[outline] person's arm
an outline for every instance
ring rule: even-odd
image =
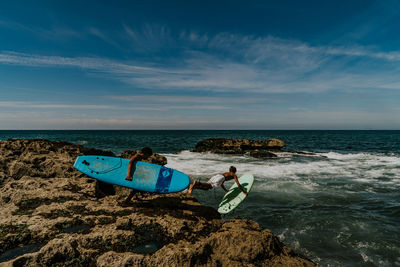
[[[125,179],[129,181],[132,181],[132,166],[136,160],[137,161],[140,160],[140,154],[138,153],[131,157],[131,158],[128,165],[128,171],[127,175]]]
[[[235,180],[235,182],[236,182],[238,186],[245,195],[247,196],[248,194],[243,188],[239,182],[237,177],[234,173],[234,176],[233,176]]]
[[[224,191],[227,192],[229,191],[225,188],[224,183],[226,181],[223,181],[220,186],[221,186]]]

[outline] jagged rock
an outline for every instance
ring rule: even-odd
[[[145,195],[141,201],[134,202],[131,206],[123,207],[119,204],[123,199],[121,195],[109,195],[99,199],[95,195],[96,182],[72,169],[75,157],[90,150],[76,145],[38,140],[0,141],[1,171],[7,175],[0,185],[0,260],[4,253],[13,249],[21,253],[20,248],[26,248],[25,254],[0,262],[0,266],[177,266],[316,266],[312,262],[297,254],[285,246],[268,230],[263,229],[255,222],[244,219],[223,220],[215,209],[202,205],[193,197],[178,193],[165,195],[157,194]],[[26,170],[19,179],[10,178],[10,166],[17,166],[17,162],[23,164],[14,170]],[[45,166],[57,166],[57,172],[47,170]]]
[[[277,139],[268,139],[267,142],[267,146],[273,149],[277,149],[279,150],[286,146],[285,142],[281,140]]]
[[[19,179],[24,176],[45,178],[52,177],[69,177],[82,175],[72,167],[77,156],[82,155],[93,155],[116,156],[110,151],[105,151],[92,148],[87,148],[82,146],[60,141],[53,142],[45,139],[32,139],[28,140],[22,139],[8,139],[10,140],[0,142],[0,173],[4,173],[1,178],[1,183],[3,183],[8,179]]]
[[[16,180],[20,179],[23,176],[30,173],[30,168],[29,168],[23,163],[19,161],[15,161],[10,164],[8,169],[9,171],[9,176]]]
[[[277,158],[277,155],[273,153],[266,151],[261,151],[255,150],[257,151],[253,151],[249,152],[249,155],[255,158]]]
[[[265,157],[277,157],[269,151],[279,151],[285,146],[285,142],[281,140],[276,139],[260,140],[236,139],[218,138],[208,138],[210,139],[205,139],[197,143],[195,147],[194,152],[209,152],[219,154],[238,154],[253,153],[257,157],[261,157],[263,153]]]
[[[269,230],[262,230],[257,223],[247,220],[237,219],[233,219],[222,224],[218,231],[212,232],[207,237],[201,238],[194,243],[188,243],[178,242],[177,244],[164,246],[160,251],[163,254],[141,255],[129,252],[122,253],[112,252],[105,253],[97,259],[97,266],[136,266],[140,265],[145,266],[314,266],[314,265],[282,244]],[[226,244],[230,244],[228,248]]]

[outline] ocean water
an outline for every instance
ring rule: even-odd
[[[128,149],[139,149],[144,146],[151,146],[154,152],[165,155],[169,161],[167,166],[187,173],[191,178],[205,181],[214,174],[225,172],[232,165],[237,167],[239,176],[244,173],[252,173],[255,177],[255,183],[252,191],[247,199],[234,213],[223,218],[229,218],[238,216],[255,220],[262,226],[272,230],[287,245],[322,266],[400,266],[400,131],[0,131],[0,140],[11,138],[41,138],[66,141],[90,147],[111,150],[117,154]],[[311,152],[316,155],[296,155],[285,152],[278,153],[279,158],[265,160],[242,156],[190,152],[198,141],[210,137],[261,139],[277,138],[283,140],[288,144],[285,150]],[[224,193],[221,189],[206,191],[194,191],[195,196],[206,205],[217,207]]]

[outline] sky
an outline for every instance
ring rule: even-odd
[[[100,1],[17,1],[0,1],[0,129],[271,129],[400,129],[400,1],[357,1],[290,1],[282,0],[260,1],[181,1]]]

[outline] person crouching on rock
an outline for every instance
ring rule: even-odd
[[[218,174],[210,178],[208,182],[203,183],[195,180],[189,187],[188,194],[191,195],[194,189],[208,190],[213,188],[217,188],[219,185],[225,192],[229,192],[228,191],[224,186],[224,182],[227,181],[234,179],[238,186],[241,190],[246,196],[248,195],[239,182],[237,177],[236,174],[236,169],[233,165],[229,168],[229,172],[226,172],[222,174]]]
[[[126,177],[125,180],[130,181],[134,180],[133,179],[133,175],[132,171],[134,164],[138,161],[140,161],[148,159],[153,153],[151,148],[149,147],[145,147],[141,149],[141,151],[132,156],[129,162],[128,167],[128,172]],[[129,204],[131,200],[133,200],[137,198],[137,193],[140,193],[140,191],[133,189],[132,189],[130,193],[123,203],[124,204]]]

